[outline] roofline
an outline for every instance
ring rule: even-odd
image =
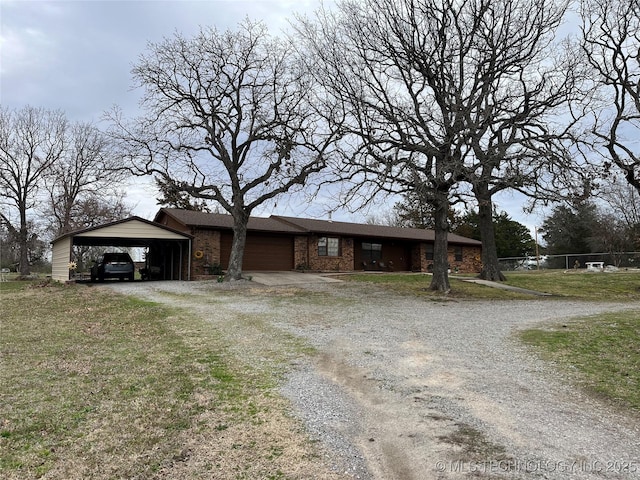
[[[309,234],[308,230],[300,226],[271,215],[270,217],[250,216],[248,221],[247,232],[262,232],[278,234]],[[222,230],[229,231],[233,231],[233,224],[231,226],[221,225],[213,225],[205,223],[186,223],[179,217],[171,213],[172,210],[183,210],[181,209],[168,208],[162,207],[153,218],[156,222],[162,213],[182,225],[189,228],[198,228]],[[285,224],[296,231],[268,228],[256,228],[255,223],[252,228],[251,223],[257,221],[266,221],[270,220],[276,220],[276,223]],[[228,213],[217,213],[194,211],[200,214],[207,215],[215,215],[229,217],[233,223],[233,216]]]
[[[410,238],[400,236],[381,233],[377,235],[364,234],[360,234],[352,232],[326,231],[322,229],[310,229],[297,223],[295,217],[289,217],[277,215],[272,215],[269,217],[251,217],[254,219],[274,219],[281,223],[299,230],[300,235],[308,235],[319,234],[349,236],[356,238],[366,238],[366,237],[395,239],[411,241],[433,241],[433,240]],[[162,213],[186,227],[199,227],[222,230],[233,230],[233,227],[221,226],[216,226],[204,224],[185,223],[176,216],[171,214],[171,209],[163,207],[158,212],[154,218],[157,220]],[[481,241],[448,232],[447,236],[449,244],[468,245],[482,245]],[[321,222],[327,222],[333,225],[366,225],[370,228],[372,225],[340,221],[330,221],[319,219],[299,219]],[[283,234],[292,234],[293,232],[273,230],[274,229],[267,230],[247,228],[248,231],[269,232]],[[432,229],[421,229],[405,227],[393,227],[409,231],[429,231],[435,233]],[[457,239],[451,239],[452,234],[459,238]],[[382,225],[380,227],[392,227]],[[228,214],[217,214],[232,216]]]
[[[362,238],[372,237],[404,240],[413,241],[432,241],[434,240],[419,239],[390,234],[380,233],[376,235],[366,234],[361,234],[354,232],[334,231],[319,229],[310,229],[295,222],[295,218],[279,216],[280,215],[271,215],[271,217],[292,226],[302,229],[309,234],[316,235],[320,234],[327,235],[337,235]],[[372,225],[352,222],[336,221],[317,219],[299,219],[327,223],[333,225],[363,225],[370,227],[392,228],[398,230],[431,232],[435,235],[434,229],[427,229],[407,227],[395,227],[383,225]],[[481,241],[449,232],[447,232],[447,240],[449,244],[482,245]],[[457,239],[451,239],[452,234],[459,238]]]
[[[192,225],[186,224],[181,221],[175,216],[170,213],[170,209],[165,207],[161,207],[158,211],[154,217],[154,222],[158,222],[158,217],[163,213],[179,223],[186,226],[190,226]]]
[[[51,241],[50,244],[53,244],[65,238],[82,234],[96,230],[117,225],[135,220],[155,227],[193,239],[193,235],[163,225],[154,221],[148,220],[138,216],[131,216],[123,219],[79,230],[71,231],[60,236]]]

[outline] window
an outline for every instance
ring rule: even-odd
[[[371,263],[380,261],[382,257],[382,244],[378,243],[362,242],[362,258],[363,262]]]
[[[458,262],[462,262],[463,260],[463,250],[462,246],[456,246],[454,247],[454,251],[455,261]]]
[[[320,237],[318,240],[318,256],[339,256],[340,251],[339,247],[340,245],[339,238],[333,237]]]
[[[425,257],[426,255],[426,260],[434,260],[434,245],[432,244],[426,244],[426,250]]]

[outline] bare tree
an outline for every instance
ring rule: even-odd
[[[622,220],[628,229],[635,230],[640,234],[640,193],[632,185],[625,181],[620,181],[614,178],[600,189],[600,197],[607,205],[607,212]]]
[[[25,276],[30,274],[29,241],[32,234],[29,228],[29,215],[37,205],[43,180],[64,153],[67,122],[63,114],[58,111],[50,111],[29,106],[19,110],[10,110],[0,106],[0,203],[3,207],[0,213],[0,220],[13,236],[18,238],[20,246],[20,274]]]
[[[541,165],[566,157],[549,149],[547,143],[559,135],[549,125],[549,117],[553,110],[566,103],[573,82],[566,63],[554,64],[551,60],[549,44],[564,14],[566,3],[555,4],[552,0],[474,0],[470,1],[402,0],[344,0],[338,4],[336,12],[325,10],[318,12],[316,22],[302,19],[298,31],[317,55],[316,71],[326,90],[344,107],[347,118],[342,130],[355,139],[345,154],[357,189],[368,183],[377,191],[409,194],[430,204],[435,233],[433,290],[449,290],[447,251],[448,214],[458,184],[469,182],[480,206],[483,226],[483,277],[494,280],[503,278],[499,270],[492,222],[492,195],[499,190],[535,185],[541,174]]]
[[[318,79],[347,116],[342,128],[349,142],[345,152],[347,177],[356,185],[351,194],[368,189],[374,194],[379,192],[413,194],[430,203],[433,212],[435,236],[433,277],[430,288],[439,291],[449,291],[447,242],[451,189],[462,179],[464,159],[470,152],[464,129],[464,99],[457,95],[462,79],[457,71],[461,64],[452,60],[464,53],[463,36],[454,29],[460,12],[451,2],[419,1],[370,0],[365,2],[341,1],[334,12],[318,11],[316,21],[300,20],[299,33],[316,57],[315,63]]]
[[[598,212],[597,222],[591,234],[591,244],[594,251],[600,251],[608,253],[617,268],[620,266],[624,258],[626,253],[634,250],[635,246],[634,230],[629,228],[621,218],[611,213]]]
[[[183,192],[194,198],[216,201],[234,218],[232,249],[226,279],[240,279],[248,219],[255,208],[279,195],[301,188],[310,176],[323,170],[334,135],[319,119],[313,101],[314,90],[301,64],[297,62],[289,45],[270,35],[264,25],[246,20],[237,30],[221,32],[214,29],[203,29],[195,38],[186,38],[178,34],[157,44],[150,44],[147,53],[141,57],[132,71],[137,85],[146,89],[142,105],[148,115],[128,124],[115,112],[110,115],[113,124],[112,135],[119,140],[123,153],[132,160],[131,170],[138,174],[153,174],[175,194]]]
[[[637,146],[637,139],[640,131],[640,5],[637,0],[583,0],[581,12],[582,18],[582,48],[594,82],[595,94],[593,105],[592,123],[590,131],[594,138],[593,148],[605,158],[605,169],[615,166],[622,172],[628,183],[632,185],[640,192],[640,151]]]
[[[460,94],[469,98],[465,124],[469,130],[469,137],[473,150],[465,177],[471,185],[478,207],[479,228],[483,244],[481,278],[501,281],[505,279],[499,268],[493,220],[494,205],[492,199],[497,192],[507,189],[514,189],[531,196],[556,196],[557,183],[565,179],[572,163],[562,139],[569,139],[572,122],[562,119],[562,114],[567,113],[579,79],[576,60],[558,40],[554,40],[567,8],[566,1],[544,0],[480,0],[470,3],[470,11],[466,12],[474,21],[469,33],[469,51],[465,59],[461,57],[468,78]]]
[[[157,203],[160,205],[181,209],[206,212],[210,212],[211,211],[206,202],[207,201],[194,199],[191,195],[177,188],[173,181],[167,181],[160,177],[155,178],[156,185],[162,197],[157,198]]]
[[[53,234],[57,236],[76,229],[99,224],[85,225],[85,210],[87,205],[99,203],[107,206],[111,197],[116,199],[113,205],[115,211],[120,211],[118,190],[125,172],[119,169],[120,159],[114,154],[107,137],[93,125],[88,123],[78,123],[70,126],[67,131],[64,153],[48,172],[45,187],[49,195],[49,202],[44,210],[51,223],[50,227]],[[96,222],[100,221],[103,215],[96,215]]]

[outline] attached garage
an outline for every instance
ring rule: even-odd
[[[286,271],[294,269],[294,240],[291,236],[248,233],[243,258],[243,270],[249,271],[253,270],[262,271]],[[224,232],[221,236],[221,261],[223,269],[227,269],[230,256],[233,236],[231,232]]]
[[[302,270],[329,271],[386,270],[401,271],[428,271],[432,261],[428,258],[434,243],[435,233],[431,230],[342,222],[329,220],[307,219],[272,215],[268,217],[250,217],[246,227],[246,240],[242,269],[246,271],[279,271]],[[163,207],[154,218],[155,223],[189,235],[192,239],[191,272],[194,279],[205,279],[219,275],[220,270],[228,270],[232,244],[234,223],[232,215]],[[463,272],[478,272],[480,267],[481,242],[451,234],[448,239],[450,244],[449,260],[451,267]]]
[[[68,233],[52,241],[52,278],[57,281],[65,282],[70,279],[69,264],[71,260],[74,246],[131,247],[144,247],[148,249],[148,262],[160,272],[159,279],[174,280],[189,280],[191,276],[189,259],[192,239],[190,235],[138,217],[132,217],[100,226]]]
[[[231,215],[178,209],[162,208],[154,218],[155,222],[192,235],[193,239],[191,263],[193,278],[209,277],[213,266],[228,270],[233,238],[233,220]],[[271,218],[251,217],[248,222],[242,269],[246,271],[289,271],[295,268],[296,240],[300,235],[304,236],[308,233],[297,226]]]

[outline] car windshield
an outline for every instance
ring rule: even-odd
[[[104,257],[104,261],[107,262],[131,262],[131,259],[129,255],[125,253],[112,253],[110,254],[105,254]]]

